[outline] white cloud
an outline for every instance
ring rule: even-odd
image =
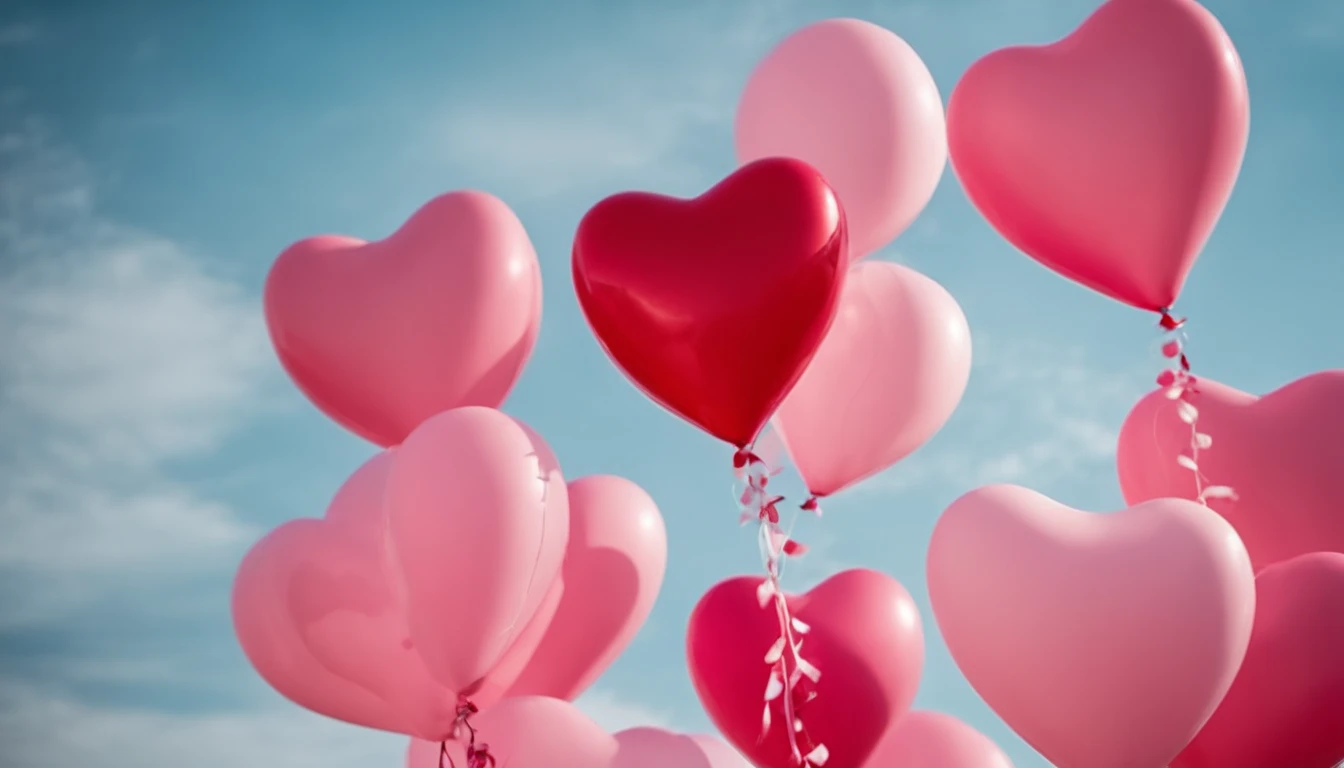
[[[976,335],[976,359],[971,385],[953,424],[975,432],[976,439],[946,441],[959,447],[942,448],[942,443],[920,451],[863,487],[880,492],[946,484],[964,489],[992,483],[1025,482],[1040,486],[1077,471],[1100,468],[1112,462],[1124,412],[1147,390],[1142,373],[1109,371],[1091,362],[1083,349],[1068,349],[1022,340],[1004,341]],[[960,449],[966,444],[977,447],[973,453]]]
[[[210,274],[201,262],[163,238],[109,221],[96,213],[93,172],[80,158],[49,142],[40,124],[21,119],[13,131],[0,131],[0,371],[0,430],[7,438],[0,450],[0,568],[12,573],[37,573],[46,589],[7,595],[3,612],[8,625],[18,617],[46,617],[57,607],[72,608],[110,587],[105,578],[162,566],[189,568],[235,550],[254,534],[225,506],[170,478],[172,464],[214,451],[247,418],[270,361],[259,302],[230,281]]]

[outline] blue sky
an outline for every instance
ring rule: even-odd
[[[570,478],[598,472],[626,475],[650,490],[668,520],[671,565],[656,610],[641,634],[582,704],[612,729],[648,722],[691,730],[708,728],[684,671],[684,620],[698,596],[719,579],[758,568],[751,534],[735,527],[725,448],[647,402],[607,363],[580,316],[569,280],[569,240],[580,215],[601,196],[629,188],[693,195],[732,169],[731,114],[752,64],[788,31],[826,16],[854,15],[892,28],[922,53],[945,97],[969,62],[996,46],[1061,37],[1094,8],[1094,0],[684,0],[678,3],[271,2],[244,0],[227,4],[7,2],[0,14],[0,435],[0,737],[9,767],[32,768],[85,763],[117,768],[260,766],[397,767],[403,740],[325,721],[279,700],[250,670],[233,641],[226,602],[233,569],[249,543],[287,517],[320,514],[334,490],[373,450],[323,419],[282,376],[265,336],[258,297],[269,262],[290,241],[323,231],[382,238],[428,197],[454,188],[485,188],[513,205],[534,238],[547,283],[541,344],[507,408],[548,436]],[[1015,253],[972,210],[949,171],[927,213],[881,257],[904,261],[942,282],[960,301],[975,332],[976,365],[965,401],[947,428],[911,459],[829,504],[826,518],[803,532],[815,551],[787,575],[795,589],[843,567],[874,566],[899,578],[920,601],[931,648],[917,705],[957,714],[997,740],[1021,768],[1046,765],[991,713],[959,675],[935,633],[923,579],[923,554],[937,514],[958,494],[989,481],[1018,481],[1080,508],[1119,507],[1112,455],[1116,430],[1159,366],[1152,319],[1067,283]],[[1191,356],[1198,372],[1250,391],[1266,391],[1311,371],[1344,365],[1338,213],[1344,190],[1344,152],[1337,139],[1344,110],[1344,7],[1334,0],[1210,1],[1241,50],[1252,92],[1252,139],[1239,187],[1179,306],[1193,318]]]

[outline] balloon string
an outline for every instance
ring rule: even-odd
[[[742,524],[756,521],[758,528],[758,542],[767,577],[758,589],[758,601],[762,609],[774,607],[780,634],[763,658],[770,671],[764,697],[761,740],[765,739],[772,725],[771,704],[778,698],[783,712],[785,730],[793,765],[803,768],[822,768],[830,755],[824,744],[812,743],[798,712],[817,695],[814,687],[820,678],[821,671],[802,656],[803,637],[811,628],[792,616],[780,583],[785,557],[800,557],[807,549],[781,528],[778,507],[785,497],[770,493],[768,483],[774,472],[750,449],[740,449],[733,457],[734,470],[745,479],[745,488],[739,497]],[[817,511],[815,500],[809,500],[802,508]]]
[[[1201,452],[1211,448],[1213,441],[1212,436],[1199,430],[1199,411],[1191,398],[1199,393],[1198,380],[1193,374],[1187,353],[1188,337],[1185,332],[1186,318],[1175,318],[1168,307],[1161,310],[1159,325],[1166,337],[1162,347],[1162,354],[1171,363],[1158,375],[1157,384],[1164,389],[1164,396],[1176,403],[1178,418],[1190,428],[1189,454],[1179,454],[1176,460],[1178,465],[1192,473],[1196,500],[1207,507],[1210,499],[1218,498],[1234,500],[1238,497],[1232,487],[1210,484],[1200,467]]]
[[[450,741],[461,741],[463,730],[467,734],[466,757],[466,768],[496,768],[496,759],[490,752],[487,744],[483,743],[477,746],[477,732],[470,722],[470,718],[478,712],[478,708],[467,698],[459,697],[452,735],[440,743],[440,753],[439,768],[457,768],[447,748]]]

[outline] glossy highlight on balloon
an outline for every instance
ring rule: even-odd
[[[619,369],[654,401],[718,438],[740,448],[752,442],[802,374],[834,319],[848,258],[844,215],[833,192],[816,169],[798,160],[771,157],[744,166],[699,197],[688,200],[641,192],[622,193],[602,200],[581,219],[573,246],[573,275],[579,303],[597,339]]]

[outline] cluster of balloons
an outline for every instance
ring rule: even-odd
[[[722,738],[639,728],[608,735],[571,704],[624,649],[652,610],[668,557],[664,526],[652,498],[627,479],[602,475],[566,482],[555,454],[532,428],[498,410],[533,352],[541,315],[540,268],[524,227],[502,201],[477,191],[436,197],[384,241],[323,236],[300,241],[279,256],[266,282],[265,314],[278,357],[299,388],[330,418],[382,448],[339,489],[324,518],[290,520],[257,543],[237,572],[232,612],[239,641],[262,678],[298,705],[343,721],[409,735],[408,768],[743,768],[953,768],[1012,768],[995,743],[951,715],[911,710],[924,663],[924,628],[910,593],[887,575],[862,569],[839,572],[802,596],[779,592],[776,574],[728,578],[704,594],[687,622],[687,660],[693,685]],[[947,110],[921,58],[893,32],[852,18],[821,21],[789,35],[753,71],[736,113],[737,170],[694,200],[630,191],[601,200],[579,222],[572,255],[574,286],[586,320],[616,366],[654,401],[736,449],[735,464],[756,464],[755,441],[772,424],[814,499],[837,493],[902,460],[939,430],[959,403],[971,370],[966,316],[944,288],[911,268],[869,257],[903,233],[930,200],[949,157],[973,204],[1007,240],[1047,267],[1109,297],[1159,314],[1165,331],[1180,333],[1172,305],[1232,191],[1248,136],[1248,97],[1240,60],[1221,26],[1196,0],[1107,0],[1075,33],[1052,45],[1000,49],[975,63],[955,88]],[[1027,742],[1060,768],[1328,768],[1344,758],[1344,520],[1333,483],[1344,464],[1344,370],[1316,373],[1260,398],[1193,376],[1178,334],[1163,349],[1173,364],[1122,426],[1117,462],[1127,510],[1085,513],[1016,485],[972,489],[943,512],[928,548],[928,584],[934,615],[956,663],[982,698]],[[761,474],[759,512],[769,539],[779,520]]]

